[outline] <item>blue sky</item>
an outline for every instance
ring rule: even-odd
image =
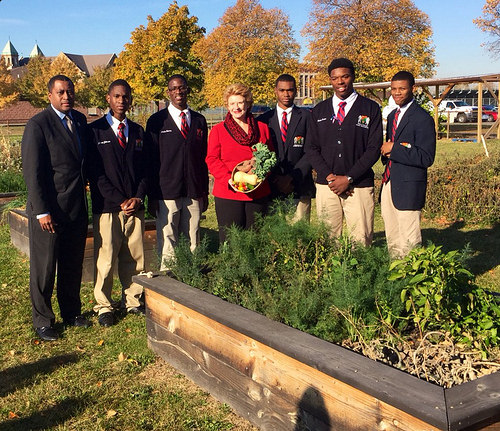
[[[28,56],[36,41],[46,56],[53,56],[62,51],[77,54],[119,53],[130,38],[130,33],[141,24],[146,24],[146,15],[152,15],[156,20],[167,10],[170,0],[139,1],[135,0],[86,0],[78,10],[72,10],[69,5],[74,3],[50,0],[1,0],[0,5],[0,50],[9,39],[21,55]],[[433,37],[436,59],[439,64],[435,75],[439,77],[449,77],[500,72],[500,59],[493,58],[481,44],[489,39],[471,21],[480,15],[484,0],[414,0],[415,5],[429,15],[434,33]],[[307,0],[261,0],[261,4],[266,8],[279,7],[288,14],[297,39],[302,47],[302,56],[307,53],[306,41],[301,37],[300,32],[307,21],[312,2]],[[234,4],[236,0],[177,0],[180,5],[187,4],[191,14],[199,17],[199,24],[209,31],[215,27],[226,8]]]

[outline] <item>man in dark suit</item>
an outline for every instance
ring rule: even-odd
[[[57,265],[57,296],[63,322],[67,325],[83,327],[87,327],[91,324],[81,314],[80,285],[88,219],[83,163],[87,147],[86,117],[74,109],[74,86],[71,80],[63,75],[56,75],[50,79],[48,85],[50,106],[29,120],[24,131],[22,142],[23,173],[28,192],[27,211],[29,219],[30,267],[30,291],[32,306],[33,324],[38,335],[42,339],[48,341],[57,340],[58,334],[53,327],[55,319],[51,304]]]
[[[153,173],[155,177],[152,187],[153,197],[151,211],[156,211],[157,215],[156,223],[158,251],[161,258],[160,270],[165,271],[169,269],[165,262],[174,257],[174,248],[178,241],[180,232],[188,239],[192,252],[200,242],[199,225],[202,213],[208,208],[208,169],[206,163],[208,129],[205,117],[188,108],[187,100],[189,89],[186,79],[181,75],[174,75],[169,78],[168,87],[170,102],[167,108],[152,115],[147,122],[146,132],[151,142],[154,162]]]
[[[353,62],[344,58],[337,58],[332,61],[328,68],[331,83],[335,94],[314,107],[312,113],[306,146],[306,151],[313,168],[317,172],[316,185],[316,202],[319,217],[331,226],[332,233],[336,236],[341,236],[344,216],[349,233],[354,240],[366,246],[371,244],[373,235],[374,199],[374,175],[372,167],[378,159],[382,142],[381,110],[376,103],[356,93],[353,86],[355,76]]]
[[[384,221],[388,248],[392,257],[397,258],[405,256],[412,248],[421,243],[420,215],[425,202],[427,182],[427,168],[433,164],[436,148],[436,138],[434,120],[413,98],[413,92],[415,81],[412,73],[401,71],[394,75],[391,81],[391,94],[399,108],[389,114],[387,122],[386,142],[381,147],[382,160],[386,167],[382,178],[381,201],[381,210]]]
[[[275,109],[267,111],[256,119],[268,125],[275,150],[278,157],[278,164],[273,173],[271,180],[271,185],[274,198],[284,198],[291,195],[296,206],[295,219],[304,218],[310,220],[311,198],[314,194],[314,185],[311,173],[311,166],[305,154],[304,147],[310,115],[310,111],[296,107],[293,103],[297,93],[295,77],[287,74],[282,74],[277,79],[275,85],[275,92],[277,99],[277,105]]]
[[[144,131],[141,126],[127,118],[126,114],[132,102],[131,86],[124,79],[117,79],[110,84],[106,98],[110,108],[108,114],[90,125],[92,140],[89,150],[89,174],[91,189],[94,232],[94,251],[96,266],[94,294],[96,301],[94,311],[98,312],[99,325],[107,327],[114,324],[114,309],[121,304],[112,301],[113,273],[117,262],[118,274],[122,287],[121,306],[129,313],[140,314],[145,313],[140,301],[143,290],[142,286],[132,281],[132,277],[144,270],[144,249],[143,245],[144,223],[144,210],[143,201],[146,195],[150,170],[150,157],[148,145],[144,138]]]

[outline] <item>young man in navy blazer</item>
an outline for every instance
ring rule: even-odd
[[[51,105],[29,120],[25,128],[22,140],[23,173],[28,193],[26,208],[29,218],[30,278],[30,293],[32,305],[33,325],[37,334],[44,341],[55,341],[59,336],[54,327],[55,317],[51,303],[57,266],[57,296],[62,319],[66,325],[88,327],[91,323],[81,315],[80,288],[85,245],[88,222],[84,167],[88,139],[85,115],[73,109],[75,95],[73,82],[65,75],[55,75],[48,81],[48,97]]]
[[[355,76],[353,62],[344,58],[337,58],[332,61],[328,68],[331,83],[335,94],[313,108],[306,146],[306,153],[317,175],[316,182],[316,200],[318,216],[330,226],[334,236],[341,236],[344,217],[351,237],[356,241],[366,246],[371,244],[373,235],[374,199],[374,175],[372,167],[379,157],[382,138],[381,108],[373,101],[356,93],[353,86]]]
[[[199,226],[201,215],[208,207],[208,169],[206,162],[208,129],[205,117],[189,108],[187,103],[189,88],[186,79],[181,75],[174,75],[169,78],[168,87],[170,102],[167,108],[152,115],[147,122],[146,131],[152,143],[155,164],[153,169],[154,179],[152,204],[149,209],[151,212],[156,211],[157,217],[156,223],[158,252],[161,259],[160,271],[170,270],[166,262],[174,257],[174,249],[179,239],[179,234],[184,234],[188,240],[192,251],[196,248],[200,241]]]
[[[387,123],[386,142],[381,146],[382,162],[386,165],[382,179],[381,200],[381,210],[384,221],[386,235],[389,252],[393,258],[403,257],[414,247],[421,243],[420,215],[425,202],[427,183],[427,168],[433,164],[436,148],[436,137],[434,120],[424,109],[420,107],[413,97],[413,92],[415,81],[412,73],[401,71],[394,75],[391,81],[391,94],[398,107],[388,115]]]
[[[275,92],[277,99],[277,105],[275,109],[269,110],[256,119],[268,125],[278,159],[278,165],[274,170],[270,182],[274,198],[284,198],[291,196],[296,207],[295,219],[304,218],[309,221],[311,208],[311,198],[314,194],[314,185],[311,172],[311,166],[305,154],[305,143],[310,115],[310,111],[296,107],[294,101],[297,91],[295,78],[287,74],[282,74],[277,79],[275,85]]]
[[[93,139],[89,152],[89,164],[94,230],[94,249],[96,268],[94,294],[96,302],[94,309],[98,314],[98,320],[101,326],[110,326],[114,324],[114,310],[121,305],[128,313],[141,314],[144,310],[140,301],[143,290],[141,286],[131,281],[132,277],[144,270],[143,236],[144,232],[144,210],[143,201],[147,193],[150,170],[150,157],[148,145],[141,126],[127,118],[126,114],[132,102],[131,87],[124,79],[118,79],[111,83],[106,97],[110,110],[105,116],[90,125]],[[118,265],[118,274],[122,287],[121,304],[112,300],[113,275],[116,264]]]

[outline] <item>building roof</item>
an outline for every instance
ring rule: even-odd
[[[66,53],[62,53],[70,60],[81,70],[88,76],[93,75],[96,68],[99,67],[106,67],[111,66],[116,58],[116,54],[81,55]]]
[[[20,124],[26,124],[29,119],[44,109],[42,108],[33,107],[28,101],[18,101],[4,107],[3,109],[0,109],[0,124]],[[75,105],[75,109],[84,114],[88,118],[96,119],[95,115],[89,114],[89,109]],[[97,110],[97,115],[99,116],[103,115],[102,110]]]
[[[14,56],[18,56],[18,52],[17,51],[9,39],[2,51],[1,55]]]
[[[31,51],[29,56],[30,58],[38,56],[44,56],[43,52],[42,52],[37,43],[36,42],[32,50]]]

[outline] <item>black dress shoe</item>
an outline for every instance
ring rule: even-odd
[[[45,341],[53,341],[58,340],[59,336],[56,330],[53,328],[49,326],[44,326],[46,327],[36,327],[35,330],[36,333],[39,337],[40,338]]]
[[[142,306],[138,306],[140,307],[134,307],[127,309],[127,313],[131,314],[144,315],[145,315],[145,308]]]
[[[98,321],[101,326],[105,327],[109,327],[113,325],[114,323],[114,317],[112,312],[107,312],[100,314],[98,317]]]
[[[63,321],[66,326],[71,326],[87,328],[91,326],[91,322],[83,316],[79,315],[74,318]]]

